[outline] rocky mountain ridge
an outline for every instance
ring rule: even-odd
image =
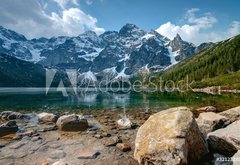
[[[49,39],[45,38],[41,38],[28,40],[24,36],[6,28],[0,26],[0,52],[10,55],[22,60],[40,64],[48,68],[71,69],[78,69],[79,77],[94,80],[98,80],[107,77],[111,79],[127,78],[136,74],[141,70],[144,69],[150,72],[154,72],[163,70],[196,53],[214,44],[211,43],[205,43],[197,46],[182,40],[178,34],[173,40],[171,40],[153,30],[147,32],[132,24],[127,24],[121,28],[119,32],[113,31],[107,31],[98,36],[94,31],[88,31],[75,37],[61,36],[57,37],[53,37]]]

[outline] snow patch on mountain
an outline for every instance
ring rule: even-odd
[[[99,57],[100,52],[105,49],[103,48],[95,48],[95,51],[91,53],[86,54],[86,55],[79,56],[77,57],[83,58],[88,61],[93,61],[98,55]]]
[[[97,81],[97,79],[93,72],[89,70],[90,71],[86,72],[80,74],[80,78],[83,80],[95,82]]]

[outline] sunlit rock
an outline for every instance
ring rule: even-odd
[[[202,136],[192,113],[188,108],[184,107],[178,107],[162,111],[151,116],[139,129],[136,137],[135,144],[134,158],[141,164],[166,164],[170,165],[179,164],[186,164],[200,159],[209,152],[208,150],[206,142],[203,136]]]

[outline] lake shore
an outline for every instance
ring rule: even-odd
[[[56,120],[50,117],[47,117],[47,121],[52,120],[56,122],[46,122],[46,118],[44,120],[39,120],[39,114],[25,114],[21,117],[15,114],[15,119],[18,129],[16,133],[12,133],[2,137],[0,137],[0,164],[41,164],[39,165],[58,164],[139,164],[134,157],[135,143],[136,136],[139,129],[149,118],[150,116],[159,112],[157,109],[145,111],[143,108],[141,111],[128,111],[126,115],[123,111],[111,111],[107,110],[86,112],[76,115],[87,120],[88,124],[87,128],[82,131],[65,131],[60,129]],[[218,111],[213,107],[206,107],[199,110],[193,109],[196,119],[201,112],[206,113],[205,111]],[[131,126],[127,125],[123,127],[119,126],[119,120],[125,118],[131,121]],[[211,155],[207,158],[210,162],[215,158]],[[11,118],[9,115],[7,120]],[[6,120],[1,122],[6,123]]]

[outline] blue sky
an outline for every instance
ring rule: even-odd
[[[169,21],[179,24],[183,24],[182,18],[187,10],[193,8],[199,8],[201,11],[201,13],[211,12],[214,16],[218,18],[218,26],[216,26],[216,29],[223,29],[227,26],[234,20],[240,20],[240,13],[239,11],[240,1],[236,0],[235,1],[227,0],[101,0],[96,0],[90,5],[85,4],[87,3],[81,2],[80,4],[80,8],[87,13],[97,18],[98,20],[98,26],[102,27],[108,30],[119,30],[120,27],[126,23],[133,23],[147,30],[152,29],[150,28],[156,29],[162,24]]]
[[[118,31],[125,23],[132,23],[146,30],[154,29],[172,39],[178,33],[186,40],[195,43],[199,43],[207,41],[217,41],[228,38],[240,33],[240,16],[239,11],[240,1],[234,0],[187,0],[127,0],[21,0],[9,0],[4,2],[0,0],[0,25],[10,28],[25,35],[29,38],[38,37],[49,37],[63,35],[67,35],[72,36],[77,35],[87,30],[93,30],[99,34],[107,30],[114,30]],[[32,29],[26,29],[26,25]]]

